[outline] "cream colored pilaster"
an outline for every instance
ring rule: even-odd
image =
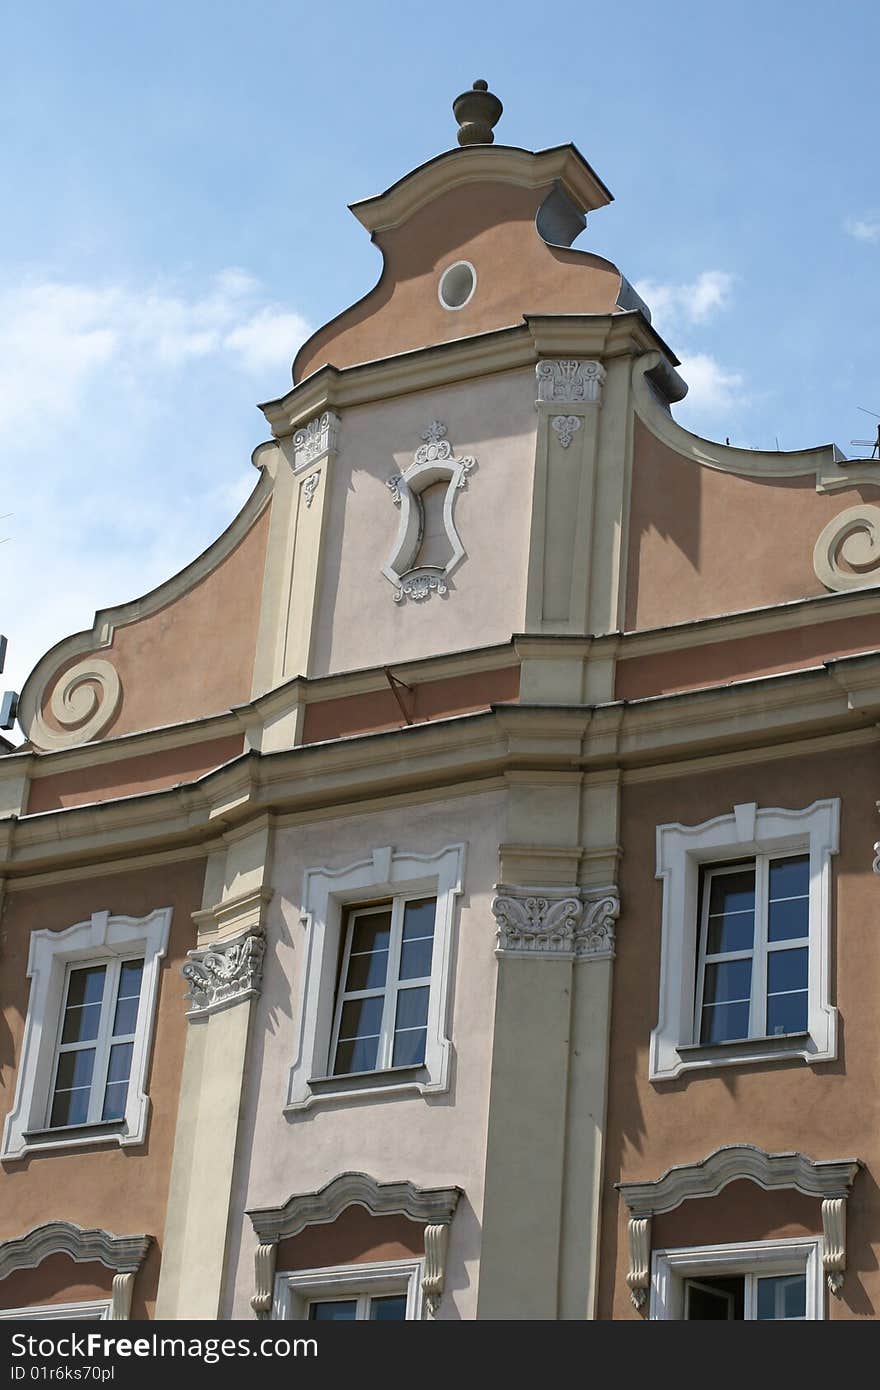
[[[234,1168],[251,1014],[260,986],[264,948],[264,920],[269,891],[272,827],[268,819],[258,829],[231,836],[208,859],[202,909],[192,915],[198,929],[198,945],[182,970],[189,982],[187,1039],[181,1083],[156,1314],[157,1318],[215,1320],[220,1314]]]
[[[319,595],[322,541],[328,512],[333,463],[337,449],[339,418],[328,410],[290,437],[277,441],[276,475],[262,598],[252,692],[253,699],[297,675],[310,675],[311,646]],[[290,727],[296,733],[296,720]]]

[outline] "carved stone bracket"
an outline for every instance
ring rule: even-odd
[[[449,1222],[427,1224],[424,1230],[425,1268],[422,1286],[427,1316],[435,1319],[445,1284],[445,1272],[450,1226]]]
[[[491,906],[497,923],[496,955],[537,956],[558,959],[592,959],[613,958],[615,945],[615,921],[621,910],[616,888],[589,891],[578,888],[532,888],[500,884]]]
[[[673,1211],[686,1200],[716,1196],[731,1182],[747,1178],[766,1190],[789,1188],[808,1196],[821,1198],[823,1233],[823,1268],[830,1292],[838,1296],[842,1288],[846,1263],[846,1204],[848,1193],[861,1164],[857,1159],[815,1161],[797,1152],[769,1153],[751,1144],[724,1145],[696,1163],[675,1165],[660,1178],[648,1182],[616,1183],[629,1209],[630,1265],[626,1280],[635,1307],[643,1307],[649,1285],[651,1217]]]
[[[338,451],[338,434],[340,419],[333,411],[326,411],[295,432],[293,440],[294,446],[294,471],[298,472],[327,455]]]
[[[544,359],[536,365],[537,399],[536,403],[596,405],[601,404],[602,390],[606,376],[605,368],[598,361],[582,360],[556,360]]]
[[[191,1005],[186,1017],[202,1017],[241,1000],[253,997],[259,994],[265,943],[261,935],[251,933],[232,941],[216,943],[212,948],[192,950],[187,953],[190,959],[181,969],[181,974],[189,983],[188,1001]]]
[[[259,1244],[255,1253],[255,1291],[250,1301],[258,1320],[268,1320],[272,1306],[277,1247],[277,1242]]]

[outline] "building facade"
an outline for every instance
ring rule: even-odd
[[[718,445],[683,430],[669,409],[687,390],[645,307],[615,265],[570,244],[612,195],[573,145],[533,153],[492,143],[501,104],[479,85],[458,100],[459,144],[352,209],[384,258],[377,286],[309,339],[294,361],[292,390],[263,408],[272,435],[252,456],[259,481],[230,528],[180,575],[52,648],[31,673],[19,703],[26,744],[0,758],[3,997],[0,1302],[3,1317],[400,1319],[873,1318],[880,1297],[876,993],[880,970],[874,849],[878,779],[880,462],[845,459],[834,446],[772,454]]]

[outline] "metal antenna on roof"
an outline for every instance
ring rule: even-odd
[[[867,457],[872,459],[876,457],[880,460],[880,424],[878,424],[876,438],[873,440],[859,440],[855,439],[850,441],[852,445],[870,448],[872,452]],[[880,415],[863,407],[856,407],[862,412],[871,415],[880,422]]]

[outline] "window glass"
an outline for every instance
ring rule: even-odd
[[[806,1320],[806,1274],[757,1278],[757,1320]]]
[[[357,1300],[352,1300],[317,1301],[310,1303],[309,1314],[309,1320],[336,1321],[357,1320]]]
[[[143,960],[113,961],[107,964],[71,968],[68,973],[66,997],[48,1123],[50,1128],[120,1120],[125,1116],[143,971]]]
[[[407,1299],[405,1294],[374,1297],[370,1300],[370,1320],[405,1320]]]

